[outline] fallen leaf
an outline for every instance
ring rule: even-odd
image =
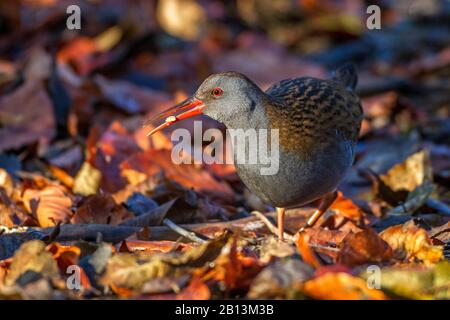
[[[352,276],[347,273],[338,272],[336,273],[328,273],[308,281],[304,284],[303,289],[305,294],[315,299],[328,300],[385,300],[389,298],[381,291],[376,289],[370,289],[367,284],[363,279]]]
[[[298,234],[296,241],[296,245],[300,254],[301,255],[303,260],[311,266],[315,268],[320,268],[321,264],[315,253],[311,248],[309,245],[310,240],[310,236],[302,232]]]
[[[444,260],[435,265],[433,268],[425,268],[418,266],[407,268],[396,267],[384,268],[380,271],[379,285],[384,291],[395,298],[420,299],[450,299],[450,263]],[[365,278],[373,277],[375,275],[363,272],[361,276]]]
[[[220,282],[227,292],[239,290],[246,291],[250,285],[251,281],[254,277],[261,269],[261,264],[254,258],[245,256],[238,248],[238,233],[236,233],[221,250],[221,253],[214,262],[213,268],[208,267],[204,268],[206,272],[201,271],[193,274],[200,274],[203,280],[212,280]]]
[[[100,187],[107,192],[114,193],[122,189],[126,186],[126,180],[122,174],[120,166],[127,158],[141,151],[134,140],[132,134],[117,121],[114,121],[95,144],[91,157],[93,166],[98,169],[101,173]]]
[[[86,196],[96,194],[99,187],[101,178],[102,176],[100,171],[94,167],[88,162],[84,162],[81,168],[78,172],[73,182],[73,192]]]
[[[78,73],[83,76],[84,76],[96,68],[108,63],[109,58],[108,54],[100,51],[95,40],[88,37],[77,37],[68,43],[57,53],[57,62],[73,65]]]
[[[150,254],[155,253],[165,253],[175,251],[184,251],[188,249],[193,248],[192,245],[187,244],[178,242],[165,240],[157,241],[128,240],[124,241],[124,242],[129,251],[130,252]]]
[[[350,198],[347,198],[343,196],[342,192],[339,191],[337,197],[330,207],[330,209],[334,210],[341,215],[351,220],[356,222],[359,225],[364,217],[364,214],[362,210],[356,205],[353,202]]]
[[[71,220],[72,223],[79,224],[87,223],[108,224],[116,225],[122,223],[123,221],[134,217],[135,216],[121,205],[117,204],[111,195],[105,194],[95,194],[88,197],[82,201]]]
[[[40,142],[46,143],[54,137],[55,133],[55,121],[53,115],[53,109],[51,101],[46,93],[45,88],[42,82],[29,80],[9,95],[3,96],[0,100],[0,121],[1,125],[0,132],[0,152],[11,149],[16,149],[33,143]]]
[[[27,272],[30,271],[40,274],[45,277],[59,277],[59,272],[58,267],[56,262],[53,258],[51,253],[45,250],[45,245],[42,241],[36,240],[32,240],[23,244],[15,253],[10,266],[10,270],[5,279],[5,285],[13,285],[19,278],[21,276]]]
[[[302,297],[301,290],[305,281],[309,280],[313,275],[313,269],[308,265],[297,259],[291,258],[280,260],[278,260],[262,270],[255,278],[252,283],[248,293],[248,299],[287,299],[300,298]]]
[[[81,251],[79,247],[71,245],[62,245],[58,242],[54,242],[46,247],[48,252],[52,253],[53,257],[57,262],[59,268],[63,274],[66,274],[67,268],[72,265],[77,265],[78,261]]]
[[[392,167],[385,175],[381,175],[380,177],[386,185],[390,187],[394,191],[403,190],[412,191],[422,184],[432,182],[432,170],[429,155],[427,151],[420,151],[410,156],[403,162]]]
[[[161,224],[161,223],[168,213],[168,212],[176,201],[175,199],[174,199],[167,202],[162,205],[155,208],[146,213],[136,217],[130,219],[120,224],[127,226],[143,227],[156,226]]]
[[[199,277],[193,276],[189,285],[180,292],[176,297],[177,300],[207,300],[211,298],[211,293],[208,286],[202,281]]]
[[[230,234],[226,233],[216,239],[206,242],[206,243],[183,252],[175,252],[147,255],[131,253],[116,253],[113,257],[108,260],[105,273],[101,279],[101,284],[111,287],[116,293],[137,294],[141,290],[145,283],[155,278],[161,278],[169,276],[176,277],[183,275],[190,274],[194,268],[204,267],[202,266],[213,261],[218,257],[223,247],[228,241]]]
[[[167,150],[148,150],[144,152],[139,152],[134,154],[121,164],[122,170],[130,172],[131,170],[146,174],[148,176],[152,176],[162,171],[168,178],[173,180],[188,188],[192,188],[200,193],[204,193],[216,198],[229,202],[233,201],[234,195],[230,187],[225,182],[219,182],[211,176],[208,172],[197,167],[191,164],[185,164],[175,165],[171,159],[171,151]]]
[[[41,227],[50,227],[55,225],[59,222],[67,222],[72,215],[71,206],[72,208],[72,197],[62,188],[64,187],[53,185],[55,186],[48,186],[41,190],[29,189],[26,190],[23,195],[23,202],[28,212],[29,212],[35,215]]]
[[[355,266],[371,262],[375,262],[379,263],[385,261],[389,261],[393,254],[392,250],[388,244],[371,228],[367,228],[357,233],[349,233],[343,240],[340,246],[340,250],[337,257],[337,262],[349,266]]]
[[[398,259],[411,261],[418,260],[422,262],[426,265],[431,265],[436,263],[443,258],[443,247],[433,245],[431,239],[427,233],[426,230],[415,225],[413,221],[410,221],[402,225],[398,225],[390,227],[380,233],[381,238],[387,242],[393,250],[394,257]]]

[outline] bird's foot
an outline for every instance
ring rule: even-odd
[[[272,234],[278,235],[278,239],[281,241],[287,240],[290,241],[294,241],[294,236],[285,232],[283,233],[283,237],[280,237],[278,228],[262,213],[258,211],[253,211],[250,213],[254,215],[259,219],[260,219],[269,230]]]

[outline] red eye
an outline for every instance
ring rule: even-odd
[[[223,90],[217,87],[213,89],[211,93],[213,96],[218,97],[222,95],[223,94]]]

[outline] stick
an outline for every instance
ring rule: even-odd
[[[272,222],[264,215],[260,212],[256,211],[252,211],[251,214],[255,215],[258,218],[264,223],[271,233],[278,235],[278,230],[276,226],[274,226]],[[294,241],[294,236],[291,235],[285,232],[284,233],[284,238],[291,241]]]
[[[163,224],[170,228],[172,230],[184,237],[194,242],[201,243],[207,242],[203,239],[199,237],[193,232],[182,228],[167,218],[163,219]]]
[[[429,198],[428,200],[427,198],[426,205],[427,205],[432,208],[438,211],[439,211],[440,214],[449,215],[450,215],[450,206],[440,201],[435,199]]]

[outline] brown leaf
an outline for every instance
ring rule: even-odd
[[[303,260],[304,261],[310,265],[315,268],[320,268],[321,264],[315,253],[311,248],[309,245],[310,240],[310,236],[302,232],[300,233],[299,233],[296,241],[296,245]]]
[[[232,202],[234,198],[233,190],[224,182],[219,182],[211,176],[209,172],[190,164],[182,164],[178,165],[174,164],[171,158],[171,151],[167,150],[146,150],[148,151],[136,153],[122,163],[121,167],[124,172],[127,171],[126,175],[129,176],[131,171],[136,171],[140,173],[144,173],[148,176],[152,176],[163,171],[168,178],[173,180],[188,188],[192,188],[198,192],[207,194],[217,198],[222,199],[228,202]]]
[[[342,192],[339,191],[337,197],[330,207],[330,209],[332,209],[336,211],[341,215],[353,221],[354,221],[358,224],[360,224],[364,216],[363,212],[358,206],[354,204],[352,200],[343,196]]]
[[[256,276],[252,283],[248,293],[248,298],[253,299],[270,299],[283,298],[287,299],[296,298],[296,294],[300,292],[304,282],[310,279],[313,275],[313,269],[308,265],[297,259],[289,258],[287,259],[279,260],[265,268]]]
[[[394,251],[394,257],[398,259],[411,261],[418,260],[427,265],[435,264],[443,258],[443,246],[434,246],[431,239],[425,230],[415,225],[412,220],[404,224],[390,227],[380,233],[381,238],[385,240],[391,247]]]
[[[53,257],[57,262],[59,268],[63,274],[66,274],[67,267],[77,264],[81,251],[79,247],[71,245],[62,245],[56,242],[49,244],[46,249],[51,253],[52,253]]]
[[[95,68],[100,66],[108,62],[108,55],[104,53],[99,53],[97,45],[93,39],[86,37],[77,37],[67,44],[58,52],[57,57],[58,62],[63,63],[69,64],[75,66],[77,72],[81,75],[86,75]]]
[[[0,103],[0,120],[1,124],[0,133],[0,152],[11,149],[19,148],[39,141],[46,143],[55,136],[55,124],[52,103],[47,94],[43,85],[40,81],[31,80],[26,82],[12,93],[1,98]]]
[[[23,202],[27,210],[36,217],[41,227],[50,227],[55,225],[59,222],[67,222],[71,216],[72,198],[61,186],[54,185],[52,186],[48,186],[41,190],[29,189],[26,190],[23,195]]]
[[[97,140],[96,146],[91,157],[93,166],[98,169],[101,173],[100,187],[104,190],[113,193],[118,191],[125,187],[126,181],[121,173],[120,164],[130,156],[140,151],[140,149],[134,140],[132,135],[118,122],[113,122],[106,131],[102,135],[98,142]]]
[[[116,203],[111,195],[105,194],[96,194],[87,197],[77,209],[74,216],[72,217],[71,222],[76,224],[91,223],[117,225],[130,218],[135,216],[122,206]]]
[[[199,277],[193,276],[189,285],[180,292],[176,297],[177,300],[206,300],[210,299],[211,295],[209,288]]]
[[[260,263],[254,258],[246,256],[241,252],[239,251],[237,242],[238,238],[238,234],[235,234],[223,249],[219,257],[214,261],[214,268],[210,270],[207,267],[207,271],[202,275],[202,279],[207,280],[213,280],[221,282],[225,287],[228,292],[232,290],[242,289],[246,290],[250,285],[251,280],[261,269]]]
[[[354,266],[372,262],[377,262],[388,261],[392,256],[392,250],[390,247],[373,229],[367,228],[357,233],[350,233],[346,236],[341,244],[339,253],[337,257],[337,263],[341,263],[350,266]]]
[[[160,241],[153,241],[131,240],[122,241],[130,252],[150,254],[155,253],[165,253],[175,251],[184,251],[192,247],[192,245],[173,241],[162,240]]]

